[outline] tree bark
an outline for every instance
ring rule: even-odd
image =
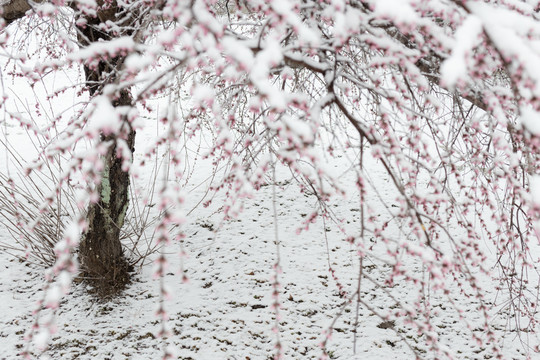
[[[124,255],[120,235],[129,203],[129,192],[130,180],[129,173],[122,170],[122,159],[117,156],[116,147],[116,142],[119,137],[125,140],[132,153],[134,152],[135,132],[125,116],[122,127],[123,133],[106,135],[101,134],[100,141],[112,143],[103,159],[104,165],[101,182],[97,187],[99,198],[98,202],[90,204],[87,215],[88,227],[81,240],[79,251],[83,275],[91,284],[96,286],[100,291],[111,292],[122,288],[129,281],[129,265]],[[117,79],[118,70],[122,65],[124,58],[120,56],[114,58],[101,60],[96,68],[84,66],[86,84],[91,97],[100,93],[106,84],[114,83]],[[105,11],[98,13],[98,18],[88,18],[86,26],[78,28],[80,46],[86,46],[94,42],[102,40],[110,40],[109,35],[96,29],[100,22],[109,20],[114,21],[117,8],[115,3]],[[130,92],[124,89],[120,91],[119,95],[112,103],[113,107],[126,106],[132,106],[132,98]]]
[[[29,4],[27,0],[12,0],[6,2],[2,4],[1,9],[1,17],[5,20],[8,25],[14,21],[25,16],[26,12],[32,8]],[[36,3],[39,3],[43,0],[37,0]],[[1,4],[2,0],[0,0]]]
[[[97,187],[99,198],[98,202],[90,204],[87,216],[88,228],[82,237],[79,248],[79,252],[82,268],[82,273],[85,279],[101,291],[110,292],[122,288],[129,280],[129,265],[124,255],[120,237],[120,232],[123,225],[129,202],[129,192],[130,180],[129,173],[122,170],[122,159],[116,155],[116,142],[118,134],[112,135],[101,135],[100,141],[112,143],[103,159],[104,165],[101,182]],[[131,106],[131,97],[128,91],[122,91],[119,98],[113,102],[113,106]],[[128,127],[127,135],[125,139],[132,153],[134,149],[135,133],[125,118],[124,127]]]

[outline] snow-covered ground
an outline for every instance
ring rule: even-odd
[[[133,281],[121,295],[107,302],[101,302],[87,292],[84,284],[76,283],[69,295],[64,298],[56,317],[56,331],[48,348],[39,358],[64,359],[155,359],[160,357],[165,344],[175,345],[180,359],[269,359],[273,357],[278,333],[285,359],[315,359],[323,355],[321,345],[325,339],[325,333],[334,321],[332,335],[326,344],[326,351],[331,359],[413,359],[412,347],[427,359],[431,358],[424,336],[403,323],[384,321],[363,306],[359,306],[358,325],[355,330],[357,303],[347,304],[328,268],[330,262],[345,291],[350,294],[356,290],[358,274],[358,258],[355,250],[331,224],[314,223],[308,231],[297,234],[298,225],[315,207],[314,199],[300,194],[294,182],[282,181],[276,186],[278,223],[282,272],[278,277],[280,285],[279,333],[274,332],[275,318],[272,295],[276,250],[271,185],[263,187],[255,198],[247,201],[245,210],[238,219],[222,223],[218,208],[198,206],[191,214],[184,229],[187,236],[183,246],[188,256],[180,258],[178,246],[172,245],[166,249],[170,263],[165,280],[171,296],[165,303],[171,335],[166,340],[155,338],[160,326],[155,313],[159,300],[159,280],[153,278],[152,265],[137,268]],[[0,359],[14,359],[26,345],[24,338],[33,321],[32,313],[41,294],[43,270],[0,253]],[[490,359],[489,344],[477,344],[450,305],[433,297],[434,308],[439,312],[432,314],[433,323],[441,335],[440,340],[457,359]],[[373,309],[383,314],[389,311],[390,301],[381,290],[366,282],[361,295]],[[358,202],[341,200],[334,203],[334,210],[348,219],[347,227],[359,226]],[[526,356],[515,334],[509,333],[504,352],[507,359],[522,359]],[[368,258],[364,264],[365,274],[375,279],[383,279],[389,270],[387,266]],[[458,306],[465,310],[464,317],[473,324],[479,319],[474,302],[468,303],[467,297],[456,298]],[[395,283],[390,292],[406,303],[416,296],[407,283]],[[200,196],[203,190],[187,189],[188,203]],[[181,260],[189,281],[184,283],[179,275]],[[505,319],[501,317],[497,336],[503,336]],[[6,232],[1,232],[1,242],[10,242]],[[385,175],[375,173],[373,177],[385,182]],[[341,171],[339,163],[335,163],[336,173]],[[356,342],[356,356],[353,346]]]

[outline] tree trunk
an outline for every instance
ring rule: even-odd
[[[2,4],[1,9],[1,17],[5,20],[8,25],[18,19],[24,16],[31,8],[27,0],[13,0]],[[43,1],[41,0],[36,1],[36,3],[40,3]]]
[[[79,251],[83,275],[90,283],[102,291],[109,292],[122,288],[129,280],[129,265],[123,253],[123,249],[120,240],[120,233],[129,203],[129,190],[130,180],[129,173],[122,170],[122,159],[117,157],[115,144],[117,135],[101,136],[101,141],[105,142],[109,141],[113,142],[103,160],[104,166],[101,183],[97,187],[99,198],[98,202],[90,204],[87,216],[88,228],[81,240]],[[119,99],[112,104],[115,106],[131,105],[131,97],[127,91],[123,91]],[[125,140],[133,153],[134,149],[135,131],[129,126],[129,132]]]
[[[121,138],[125,140],[133,154],[134,148],[135,132],[129,123],[125,116],[122,130],[128,130],[121,134],[100,135],[100,142],[112,142],[103,160],[104,166],[101,183],[97,187],[99,198],[98,202],[90,204],[87,215],[88,227],[81,240],[79,251],[83,277],[101,292],[110,293],[122,288],[129,281],[129,265],[124,255],[120,237],[120,232],[123,225],[129,202],[129,190],[130,180],[129,173],[122,170],[122,159],[117,157],[116,148],[116,139]],[[120,56],[112,59],[102,59],[96,68],[84,67],[86,84],[91,97],[100,93],[105,85],[116,82],[116,75],[123,62],[124,58]],[[109,36],[95,28],[101,21],[114,20],[117,7],[107,8],[107,12],[99,13],[97,18],[89,18],[86,26],[79,28],[79,41],[82,47],[102,39],[110,40]],[[126,106],[132,106],[132,98],[129,90],[121,90],[119,96],[112,103],[113,107]]]

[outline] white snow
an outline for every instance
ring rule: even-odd
[[[473,49],[480,41],[480,35],[483,29],[482,23],[478,17],[473,15],[470,15],[456,32],[455,37],[455,43],[453,47],[451,56],[441,64],[441,83],[451,89],[455,87],[459,80],[465,80],[469,71],[468,69],[467,58],[470,56]]]
[[[99,96],[93,101],[94,109],[88,123],[88,131],[97,134],[103,132],[105,135],[114,133],[118,133],[122,125],[121,118],[116,109],[112,105],[109,99],[105,96]]]
[[[414,23],[418,19],[418,15],[411,6],[411,0],[377,0],[373,2],[375,7],[375,13],[377,14],[382,18],[390,18],[397,21],[399,23]]]
[[[42,329],[35,337],[34,342],[37,348],[41,350],[45,350],[47,347],[50,338],[50,334],[48,330],[46,329]]]
[[[221,44],[223,47],[224,54],[236,60],[236,62],[244,67],[248,72],[252,67],[254,62],[254,58],[253,53],[244,43],[232,37],[226,37],[222,40]]]
[[[43,15],[44,16],[51,16],[56,14],[57,10],[56,6],[50,3],[45,2],[38,5],[36,7],[35,11],[39,14]]]
[[[520,109],[521,116],[519,117],[519,121],[524,128],[528,131],[535,135],[540,136],[540,113],[536,111],[530,107],[526,106],[522,106]]]
[[[538,206],[540,206],[540,175],[534,175],[530,177],[530,191],[532,198],[533,202]]]
[[[532,92],[536,97],[540,96],[540,68],[537,66],[540,61],[540,47],[537,40],[540,34],[540,22],[532,16],[522,15],[515,11],[509,11],[503,8],[496,7],[491,4],[480,2],[474,2],[469,5],[474,14],[482,20],[486,31],[492,41],[500,52],[504,55],[506,61],[517,61],[523,66],[528,78],[535,83]],[[530,42],[527,38],[531,38]]]

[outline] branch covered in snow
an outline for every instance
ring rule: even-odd
[[[278,186],[275,171],[280,167],[298,187],[298,195],[313,199],[314,207],[296,226],[297,235],[310,230],[316,222],[330,223],[358,255],[358,287],[343,285],[336,265],[328,262],[329,271],[345,307],[354,303],[386,321],[398,321],[424,334],[431,356],[453,357],[432,320],[436,299],[459,314],[463,311],[455,297],[470,298],[480,316],[478,324],[460,318],[474,340],[492,345],[492,354],[501,358],[503,339],[496,336],[491,322],[496,312],[487,287],[499,289],[498,303],[514,315],[513,330],[522,331],[521,319],[527,319],[527,331],[536,331],[537,292],[530,287],[538,284],[537,246],[540,227],[537,175],[540,169],[540,34],[539,9],[536,1],[439,1],[379,0],[347,1],[245,0],[240,2],[200,0],[190,2],[172,0],[119,2],[75,1],[71,11],[61,12],[62,4],[35,6],[34,17],[50,19],[56,25],[38,30],[57,35],[59,49],[45,40],[46,61],[32,61],[32,56],[13,55],[7,38],[1,44],[13,66],[12,75],[26,79],[34,86],[64,68],[83,66],[86,83],[72,81],[81,103],[74,104],[63,128],[45,144],[34,168],[46,166],[52,156],[71,158],[61,183],[74,176],[90,183],[86,202],[94,203],[105,193],[94,190],[110,181],[101,175],[105,165],[100,159],[110,155],[122,160],[120,169],[129,174],[159,157],[167,157],[166,175],[155,200],[163,216],[155,221],[158,246],[179,243],[184,257],[184,225],[187,221],[183,191],[192,174],[192,157],[212,164],[206,191],[198,203],[218,208],[224,223],[241,216],[246,203],[269,185]],[[149,119],[156,119],[162,131],[133,153],[127,136],[148,127]],[[360,202],[360,229],[348,225],[349,215],[333,206],[343,200]],[[7,24],[31,10],[26,2],[13,1],[2,6]],[[378,310],[360,292],[362,282],[370,284],[373,294],[388,306]],[[364,267],[369,261],[388,269],[380,279],[369,276]],[[283,256],[277,256],[274,284],[276,318],[280,303],[278,274]],[[30,128],[34,126],[12,108],[6,110],[8,120]],[[162,285],[159,315],[164,336],[166,331],[165,289]],[[414,296],[403,300],[392,285],[403,282]],[[161,253],[155,274],[163,280],[167,258]],[[87,155],[73,156],[74,150],[86,141],[89,145]],[[330,341],[331,329],[324,334],[323,347]],[[51,98],[62,97],[60,89]],[[73,28],[60,31],[66,23]]]

